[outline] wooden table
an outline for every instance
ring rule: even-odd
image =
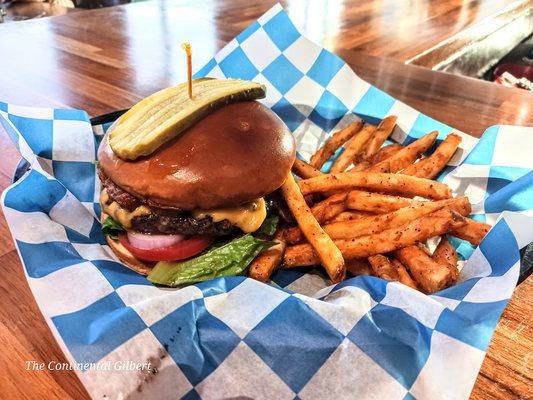
[[[191,3],[147,2],[21,23],[10,23],[0,27],[0,100],[28,105],[63,106],[85,108],[92,116],[131,106],[137,100],[158,89],[184,79],[183,57],[177,45],[187,39],[193,41],[196,65],[200,65],[251,21],[271,6],[271,1],[251,6],[221,1],[189,2]],[[533,95],[528,92],[500,87],[489,83],[439,73],[352,51],[339,40],[332,41],[325,36],[316,39],[344,57],[363,78],[410,105],[435,118],[477,136],[488,126],[495,123],[533,125]],[[3,278],[0,282],[1,305],[0,310],[0,365],[6,366],[0,375],[0,398],[70,398],[83,399],[89,397],[72,371],[25,371],[25,361],[66,361],[44,322],[29,290],[3,215],[0,219],[0,264],[3,270]],[[529,279],[518,288],[497,329],[472,395],[472,399],[515,398],[531,398],[532,316],[531,292],[533,279]],[[0,134],[0,190],[9,186],[12,172],[20,157],[5,134]],[[341,21],[349,21],[354,16],[348,10],[342,14]],[[354,19],[353,26],[362,21]]]

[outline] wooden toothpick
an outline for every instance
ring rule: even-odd
[[[182,48],[183,48],[186,54],[187,60],[187,69],[188,89],[188,93],[189,99],[193,99],[192,90],[192,49],[190,43],[186,42],[182,44]]]

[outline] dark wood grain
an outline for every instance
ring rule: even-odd
[[[514,29],[516,33],[511,37],[507,36],[507,41],[498,41],[497,46],[493,43],[490,44],[497,49],[501,49],[500,56],[506,54],[522,40],[531,34],[533,7],[533,0],[524,0],[515,2],[506,7],[502,8],[500,12],[486,18],[482,21],[469,27],[442,41],[438,44],[407,61],[409,63],[434,69],[441,70],[451,61],[459,55],[463,53],[465,48],[469,47],[473,48],[476,44],[483,40],[491,41],[496,40],[490,35],[508,26],[508,32],[503,33],[508,36]],[[495,54],[498,51],[492,50]]]
[[[245,1],[146,2],[108,9],[83,12],[35,21],[0,26],[0,100],[27,105],[83,108],[93,115],[128,107],[144,96],[183,79],[185,75],[183,55],[177,45],[187,39],[193,42],[196,66],[202,64],[230,39],[274,3],[264,1],[252,6]],[[342,2],[341,16],[330,21],[324,12],[315,12],[309,0],[306,7],[289,2],[289,10],[310,36],[341,54],[363,78],[423,112],[478,137],[489,125],[500,123],[533,125],[533,95],[525,91],[505,88],[479,81],[449,75],[351,51],[351,48],[402,59],[461,28],[492,13],[507,1],[447,1],[431,2],[419,0],[409,2],[418,11],[408,10],[394,1]],[[65,361],[60,349],[53,339],[31,295],[3,216],[0,220],[0,263],[3,269],[3,278],[0,282],[1,305],[0,310],[0,363],[9,367],[0,376],[0,398],[89,398],[73,373],[64,371],[31,372],[25,370],[25,360],[50,361]],[[528,362],[531,357],[531,289],[533,281],[530,277],[517,291],[498,327],[472,396],[475,399],[531,397],[531,371]],[[0,135],[0,190],[6,188],[19,156],[4,133]],[[421,34],[413,35],[413,27],[427,30],[427,40],[420,40]],[[332,8],[334,2],[317,2]]]

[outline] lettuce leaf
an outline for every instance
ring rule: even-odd
[[[279,222],[279,218],[276,214],[265,219],[261,226],[260,227],[257,232],[260,235],[264,235],[270,237],[274,235],[276,231]]]
[[[246,234],[216,248],[212,248],[198,257],[188,260],[180,262],[158,262],[147,277],[152,283],[174,287],[182,285],[205,281],[219,277],[240,275],[245,271],[248,266],[257,255],[271,246],[275,245],[275,242],[268,241],[255,238],[250,234]]]
[[[118,234],[120,231],[124,231],[124,229],[120,223],[116,221],[115,221],[112,217],[108,216],[102,224],[102,231],[104,235],[108,236],[114,240],[118,240]]]

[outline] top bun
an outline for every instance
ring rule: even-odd
[[[99,166],[107,176],[119,186],[134,196],[146,199],[157,206],[187,210],[200,209],[204,210],[236,206],[264,196],[279,188],[288,176],[295,157],[295,146],[293,137],[283,121],[270,109],[255,101],[230,104],[214,112],[150,155],[133,161],[126,161],[114,154],[105,135],[98,151]]]

